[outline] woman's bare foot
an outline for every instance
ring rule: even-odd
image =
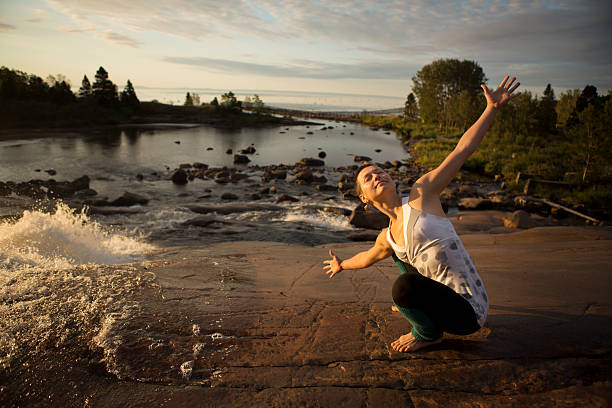
[[[418,340],[411,334],[413,333],[409,333],[402,336],[398,339],[391,343],[391,347],[396,351],[401,352],[412,352],[428,346],[440,343],[442,340],[442,336],[438,339],[432,341]]]
[[[398,310],[397,306],[393,305],[391,307],[392,312],[399,312],[399,308]]]

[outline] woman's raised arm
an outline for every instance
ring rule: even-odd
[[[424,201],[428,201],[434,199],[439,201],[439,196],[442,191],[453,179],[470,155],[476,150],[494,119],[498,110],[511,100],[520,95],[520,93],[512,94],[521,83],[512,84],[516,81],[514,77],[508,81],[509,77],[506,76],[497,89],[492,92],[483,84],[481,86],[487,101],[487,106],[479,118],[463,135],[455,148],[438,167],[420,178],[415,185]]]

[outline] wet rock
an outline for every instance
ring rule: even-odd
[[[230,224],[231,222],[223,220],[223,219],[218,217],[206,215],[201,215],[188,220],[182,223],[181,225],[186,226],[207,227],[215,223],[226,224]]]
[[[179,167],[181,169],[188,169],[192,167],[193,166],[189,163],[182,163],[184,164],[180,164]]]
[[[342,192],[347,192],[354,189],[355,186],[354,183],[348,182],[339,182],[337,186],[338,190],[339,190]]]
[[[510,228],[517,228],[526,229],[531,228],[536,226],[536,222],[530,215],[530,214],[525,211],[521,210],[517,210],[511,214],[504,217],[504,226]]]
[[[184,170],[179,168],[179,169],[175,171],[171,178],[173,183],[181,185],[187,184],[187,178],[188,178],[187,174]]]
[[[464,210],[482,210],[489,209],[493,206],[490,200],[485,198],[469,197],[465,197],[467,198],[462,198],[458,201],[457,205],[459,209]]]
[[[318,159],[312,158],[302,158],[298,161],[298,165],[299,164],[307,166],[311,166],[316,167],[325,165],[324,161]]]
[[[349,217],[350,216],[352,212],[351,210],[339,207],[323,207],[322,209],[323,211],[338,215],[345,216]]]
[[[244,173],[235,172],[231,172],[229,176],[229,180],[235,183],[235,182],[247,180],[249,177],[249,175]]]
[[[144,180],[144,176],[141,174],[137,174],[135,177],[137,181],[142,181]]]
[[[233,153],[232,149],[227,149],[225,153],[228,154],[232,154]]]
[[[326,156],[326,152],[322,151],[318,153],[318,157],[322,159],[324,159]]]
[[[457,194],[465,197],[466,196],[477,196],[478,194],[476,187],[472,185],[466,184],[461,184],[459,187]]]
[[[122,207],[126,207],[136,205],[146,205],[149,200],[143,196],[133,193],[129,192],[125,192],[122,196],[113,201],[108,204],[111,206]]]
[[[237,200],[238,198],[238,196],[232,193],[228,192],[221,194],[221,199],[226,200]]]
[[[297,181],[301,181],[307,183],[311,183],[313,180],[313,175],[311,171],[309,170],[305,170],[297,173],[296,172],[295,180]]]
[[[194,168],[201,169],[208,169],[208,165],[204,163],[198,162],[194,162],[193,165]]]
[[[45,172],[52,176],[53,176],[57,174],[56,170],[52,169],[47,169],[49,170],[45,170]]]
[[[262,180],[264,181],[268,181],[272,179],[284,180],[287,176],[287,174],[286,170],[276,170],[266,169],[263,174],[262,176]]]
[[[379,153],[383,150],[379,149],[376,149],[374,151],[377,153]]]
[[[323,184],[327,182],[327,178],[324,176],[317,176],[313,175],[312,183],[318,183]]]
[[[247,156],[239,154],[236,154],[235,153],[233,162],[236,164],[245,164],[250,162],[250,160]]]
[[[258,193],[254,193],[249,196],[249,198],[252,200],[259,200],[261,199],[261,195],[257,194]]]
[[[306,134],[310,135],[315,134],[311,131],[308,131]]]
[[[325,184],[320,184],[316,186],[316,190],[321,191],[336,191],[337,189],[337,187],[331,185]]]
[[[177,140],[173,143],[178,144],[182,143],[179,141],[181,140]]]
[[[275,202],[277,203],[290,202],[297,202],[300,200],[296,198],[287,194],[282,194],[278,196]]]
[[[389,218],[374,208],[368,205],[368,210],[364,210],[364,204],[362,203],[355,208],[351,214],[349,221],[350,224],[360,228],[372,229],[379,230],[388,226],[389,222]]]
[[[257,191],[258,194],[266,195],[270,194],[270,187],[264,187]]]
[[[209,147],[205,150],[210,151],[214,150],[213,147]]]
[[[244,154],[253,154],[257,151],[256,150],[252,145],[246,148],[241,150],[241,153]]]
[[[227,204],[215,206],[186,206],[191,211],[200,214],[206,214],[215,212],[219,214],[225,215],[233,213],[239,213],[253,211],[277,211],[283,208],[272,204],[258,203],[227,203]]]
[[[373,160],[370,158],[371,157],[359,155],[355,155],[354,157],[354,161],[357,162],[369,162]]]

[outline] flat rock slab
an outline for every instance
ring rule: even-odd
[[[443,343],[413,354],[396,353],[389,344],[411,327],[399,314],[391,312],[391,287],[399,272],[390,259],[360,271],[344,271],[331,280],[323,273],[322,261],[327,258],[328,246],[312,247],[263,242],[233,242],[200,247],[162,249],[150,262],[78,272],[93,281],[82,288],[95,297],[100,288],[122,279],[120,302],[108,303],[90,334],[82,332],[87,362],[72,361],[70,374],[53,348],[9,360],[3,391],[9,407],[28,389],[33,405],[53,390],[53,401],[68,401],[68,405],[115,406],[219,406],[374,407],[395,406],[422,407],[609,406],[612,399],[612,232],[606,228],[550,227],[503,234],[470,234],[462,237],[486,285],[492,305],[486,327],[467,337],[447,335]],[[23,315],[31,298],[6,291],[2,300]],[[343,259],[370,247],[364,243],[333,244],[334,251]],[[81,342],[66,343],[70,353],[78,353]],[[26,377],[34,384],[25,389],[16,382]],[[49,291],[69,291],[48,281]],[[25,361],[39,371],[22,368]],[[37,374],[46,380],[36,387]]]

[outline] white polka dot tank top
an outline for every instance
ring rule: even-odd
[[[404,234],[406,247],[399,246],[394,242],[388,228],[387,235],[387,240],[395,252],[396,256],[404,262],[411,264],[423,275],[447,286],[467,300],[473,308],[476,314],[478,322],[482,328],[486,320],[489,306],[488,299],[484,286],[471,258],[466,250],[448,218],[429,214],[410,207],[408,203],[409,198],[405,196],[402,200]]]

